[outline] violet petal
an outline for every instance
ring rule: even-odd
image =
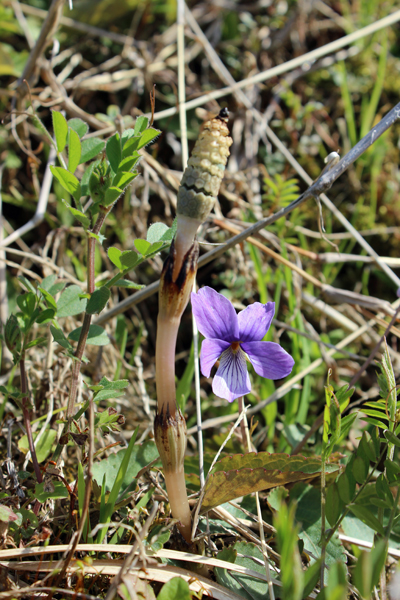
[[[247,369],[245,353],[240,349],[235,354],[230,347],[221,354],[220,364],[216,374],[214,377],[212,387],[214,394],[231,402],[239,397],[249,393],[251,390],[250,378]]]
[[[280,379],[290,374],[294,365],[294,360],[278,343],[259,341],[257,342],[247,342],[240,345],[248,356],[257,374],[268,379]]]
[[[201,372],[205,377],[209,377],[212,368],[215,363],[221,355],[226,349],[230,347],[230,343],[222,340],[213,340],[205,339],[202,343],[200,358]]]
[[[229,342],[238,341],[239,328],[237,315],[233,306],[229,300],[209,287],[203,287],[196,293],[191,293],[191,299],[193,311],[198,329],[203,336],[210,339],[224,340]]]
[[[239,330],[239,338],[241,342],[260,341],[264,336],[270,327],[275,311],[275,302],[269,302],[265,305],[259,302],[255,302],[247,307],[238,314]]]

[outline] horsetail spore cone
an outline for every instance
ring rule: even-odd
[[[227,123],[229,118],[229,111],[224,107],[215,118],[205,122],[183,175],[178,193],[177,206],[177,224],[176,247],[178,255],[186,253],[194,238],[198,228],[207,218],[213,207],[219,192],[226,164],[230,153],[229,148],[232,143]]]

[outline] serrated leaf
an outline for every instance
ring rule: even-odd
[[[113,398],[117,398],[124,395],[124,392],[117,390],[104,389],[104,390],[99,391],[94,398],[95,403],[96,402],[100,402],[99,401]]]
[[[148,128],[150,129],[147,129],[141,134],[137,149],[138,150],[146,146],[152,142],[157,138],[158,138],[161,133],[161,131],[153,128]]]
[[[119,165],[121,161],[122,157],[121,145],[119,133],[118,132],[111,136],[108,140],[106,144],[106,154],[109,161],[114,172],[117,173]]]
[[[68,121],[68,125],[70,129],[74,131],[78,134],[79,138],[82,138],[87,132],[89,128],[86,122],[78,118],[73,118],[69,120]]]
[[[113,204],[120,197],[123,192],[123,190],[119,188],[113,187],[111,187],[106,190],[104,201],[100,202],[103,206],[107,207]]]
[[[270,454],[266,452],[229,456],[217,462],[206,484],[201,510],[202,514],[224,503],[234,499],[257,491],[266,490],[288,483],[312,479],[321,472],[321,460],[317,458],[306,458],[302,456],[291,456],[284,454]],[[326,468],[327,473],[333,473],[339,471],[339,465],[327,463]]]
[[[71,173],[65,169],[61,167],[50,166],[50,169],[53,175],[59,182],[65,190],[67,190],[75,199],[75,197],[79,198],[81,194],[81,187],[79,182],[77,178]]]
[[[62,317],[73,316],[81,313],[85,311],[86,305],[87,302],[85,298],[79,298],[82,293],[82,289],[77,285],[72,285],[67,287],[60,297],[57,303],[57,313],[59,318]]]
[[[82,149],[80,140],[78,135],[73,129],[69,133],[68,156],[68,170],[72,173],[74,173],[77,167],[80,163]]]
[[[140,254],[145,255],[151,246],[150,242],[147,241],[142,239],[135,239],[134,241],[134,245]]]
[[[92,389],[98,388],[99,390],[102,389],[106,389],[121,390],[126,388],[129,384],[129,380],[125,379],[113,380],[109,380],[105,375],[100,381],[97,386],[89,386],[91,390]]]
[[[134,127],[134,135],[138,135],[143,132],[147,128],[149,121],[148,117],[142,116],[137,117]]]
[[[66,120],[64,116],[60,112],[53,110],[52,113],[52,118],[54,134],[56,141],[57,148],[58,152],[62,152],[66,146],[68,131],[68,125]]]
[[[72,346],[65,336],[61,329],[57,328],[53,325],[50,325],[50,329],[54,339],[54,341],[58,343],[59,345],[68,350],[73,350]]]
[[[82,147],[80,161],[79,165],[85,163],[96,157],[99,153],[103,151],[105,146],[105,142],[99,138],[93,137],[95,138],[89,138],[82,141]]]
[[[120,163],[118,168],[118,172],[122,171],[126,172],[130,172],[132,169],[137,163],[140,158],[141,157],[139,153],[135,152],[133,155],[125,157]]]
[[[90,325],[89,332],[87,338],[87,345],[103,346],[109,344],[110,340],[105,330],[101,327],[97,325]],[[68,339],[75,341],[79,341],[81,331],[82,327],[79,327],[74,330],[68,335]]]
[[[117,175],[113,178],[112,186],[117,188],[124,189],[129,185],[138,174],[139,173],[132,173],[128,172],[118,171]]]
[[[109,289],[103,286],[93,292],[87,304],[86,309],[87,314],[99,314],[103,309],[106,305],[110,297],[111,293]]]
[[[122,251],[115,247],[109,247],[107,253],[109,258],[112,263],[121,271],[123,270],[123,267],[120,259],[122,254]]]

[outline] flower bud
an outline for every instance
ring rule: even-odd
[[[186,422],[180,410],[176,410],[172,418],[168,405],[166,409],[162,408],[161,412],[156,415],[154,425],[154,430],[155,442],[158,449],[165,473],[170,472],[176,472],[183,469],[184,459],[187,442],[187,433]]]
[[[105,199],[105,195],[112,182],[112,177],[110,171],[110,167],[106,161],[102,161],[94,168],[89,180],[89,192],[92,199],[96,203],[102,203]]]
[[[22,336],[20,327],[18,321],[17,317],[15,315],[11,315],[7,321],[5,325],[4,332],[4,337],[6,345],[9,350],[15,357],[21,349],[21,338]]]

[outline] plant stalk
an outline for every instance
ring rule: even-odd
[[[25,357],[23,352],[20,361],[21,390],[24,395],[22,399],[22,407],[24,423],[33,465],[37,480],[39,484],[43,481],[42,473],[37,458],[34,443],[31,425],[30,410],[27,386],[27,383],[25,367]]]

